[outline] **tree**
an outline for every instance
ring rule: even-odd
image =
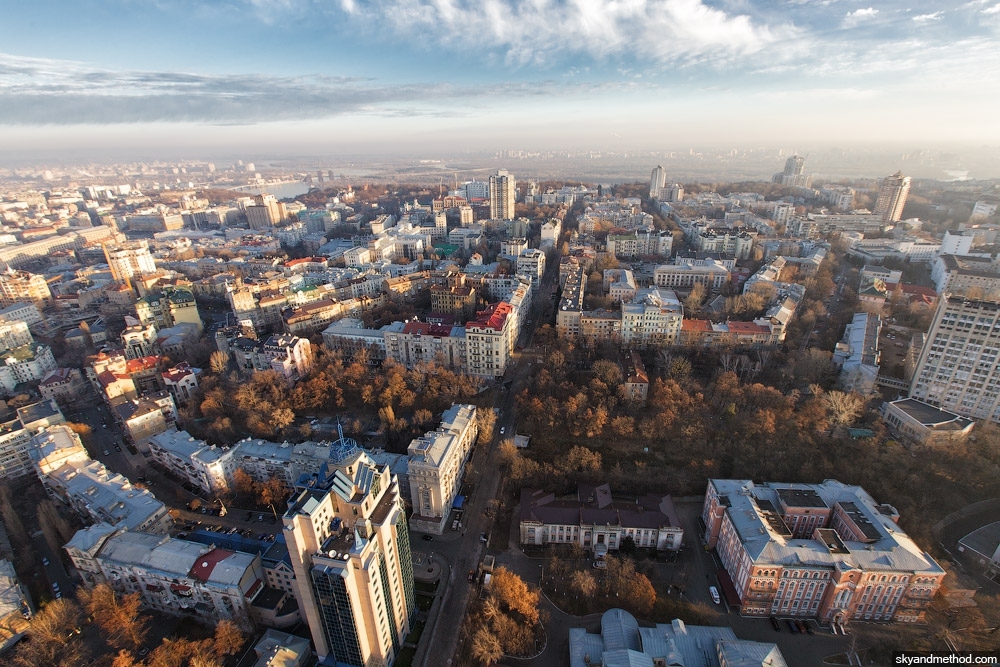
[[[217,375],[222,375],[227,369],[229,362],[229,355],[220,350],[215,350],[210,356],[210,367],[213,373]]]
[[[216,655],[222,656],[229,655],[235,655],[241,648],[245,640],[244,634],[234,622],[228,619],[223,619],[218,622],[215,628],[213,640],[213,649]]]
[[[13,504],[11,490],[7,484],[0,484],[0,515],[11,538],[23,548],[30,544],[28,535],[21,521],[19,514]]]
[[[699,313],[702,303],[707,295],[707,291],[703,283],[698,282],[694,284],[688,296],[684,302],[685,313]]]
[[[864,408],[864,399],[858,394],[854,392],[845,392],[833,390],[822,394],[822,400],[829,413],[831,421],[835,424],[845,426],[853,423],[861,414]]]
[[[636,552],[637,548],[634,538],[630,535],[625,535],[621,540],[619,544],[619,551],[626,556],[631,556]]]
[[[118,652],[113,661],[112,667],[136,667],[141,663],[128,651],[123,649]]]
[[[41,529],[48,545],[54,553],[60,553],[63,545],[70,541],[74,533],[66,520],[58,511],[52,502],[46,499],[40,502],[37,508],[37,518]]]
[[[89,590],[81,589],[78,596],[87,613],[92,616],[107,635],[109,643],[118,648],[137,647],[143,643],[148,632],[148,618],[141,613],[141,595],[137,593],[120,596],[106,583],[102,583]]]
[[[476,421],[478,429],[478,442],[482,443],[491,441],[493,437],[493,432],[496,422],[496,413],[489,407],[476,409]]]
[[[81,614],[80,606],[75,602],[68,599],[58,599],[46,605],[32,618],[30,632],[31,640],[19,643],[12,663],[18,667],[77,667],[83,665],[88,656],[88,651],[76,629],[79,625]]]
[[[570,586],[577,594],[586,598],[592,597],[597,591],[597,584],[593,576],[590,572],[583,570],[575,570],[570,578]]]
[[[622,373],[620,367],[616,363],[603,359],[594,362],[592,366],[592,370],[596,378],[600,379],[603,383],[613,388],[622,382]]]
[[[473,657],[482,662],[488,664],[492,664],[500,660],[503,655],[503,650],[499,641],[495,635],[486,627],[479,627],[473,637],[472,644],[472,653]]]
[[[256,487],[259,499],[261,505],[270,506],[285,499],[288,494],[287,486],[284,481],[275,476],[271,476],[267,481],[257,485]]]
[[[253,478],[246,471],[241,468],[237,468],[234,472],[233,476],[234,488],[237,494],[249,496],[254,492],[255,482]]]
[[[494,570],[489,587],[491,595],[495,597],[503,606],[523,617],[528,624],[535,624],[538,620],[538,609],[539,593],[528,588],[526,584],[519,576],[502,566]]]

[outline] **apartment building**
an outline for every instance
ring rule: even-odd
[[[750,480],[709,479],[701,517],[705,527],[705,546],[715,549],[727,575],[720,581],[728,602],[745,615],[811,617],[827,622],[846,623],[851,620],[921,622],[946,572],[898,527],[899,513],[890,505],[878,503],[861,488],[826,479],[822,484],[754,483]]]
[[[415,617],[416,609],[411,554],[405,513],[397,482],[387,466],[379,466],[357,447],[346,443],[331,453],[326,475],[295,492],[283,517],[284,533],[295,576],[295,592],[299,607],[309,627],[319,659],[356,667],[393,664]]]
[[[474,320],[470,320],[466,325],[466,365],[468,374],[487,377],[502,377],[510,360],[519,330],[515,323],[513,308],[509,303],[502,301],[491,305],[479,312]]]
[[[231,483],[237,464],[233,449],[217,447],[196,439],[185,431],[169,430],[152,436],[149,440],[149,450],[153,459],[178,476],[213,496],[229,492]]]
[[[420,364],[440,364],[453,370],[464,371],[468,367],[466,329],[459,326],[430,324],[416,321],[403,324],[402,330],[391,330],[384,333],[383,343],[386,359],[392,359],[410,369]]]
[[[1000,373],[996,358],[1000,352],[1000,302],[993,300],[969,300],[957,295],[940,300],[911,380],[910,397],[962,416],[1000,422]]]
[[[556,314],[556,329],[560,336],[567,337],[581,335],[581,317],[586,289],[587,275],[582,267],[574,264],[572,269],[562,276],[562,267],[560,277],[562,288],[562,293]]]
[[[624,344],[638,346],[661,346],[675,343],[680,333],[683,319],[683,308],[674,291],[649,288],[637,291],[632,303],[623,303],[621,318],[621,339]]]
[[[476,407],[472,405],[453,405],[443,413],[439,428],[412,440],[407,450],[408,460],[407,474],[410,490],[413,512],[410,518],[410,525],[412,529],[441,535],[444,530],[452,508],[452,504],[461,488],[464,466],[470,455],[478,433],[476,421]]]
[[[107,583],[120,595],[139,594],[143,606],[157,611],[184,616],[193,615],[209,625],[224,619],[230,620],[245,631],[252,630],[251,604],[265,587],[260,555],[234,551],[158,534],[135,532],[110,532],[103,526],[101,530],[80,530],[65,547],[76,567],[83,575],[83,582],[89,589],[100,583]]]
[[[52,293],[43,275],[23,271],[10,270],[0,273],[0,306],[4,308],[23,303],[29,303],[35,306],[38,310],[42,310],[52,302]]]
[[[669,257],[672,251],[673,239],[672,231],[660,231],[650,228],[640,228],[629,234],[611,234],[607,236],[605,249],[608,254],[624,259],[645,256],[658,256]]]
[[[544,252],[538,249],[527,249],[518,256],[516,262],[516,274],[528,276],[531,280],[532,291],[536,291],[544,275],[546,264],[546,258]]]

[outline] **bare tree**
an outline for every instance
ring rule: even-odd
[[[473,657],[482,662],[488,664],[492,664],[500,660],[503,655],[503,651],[499,640],[487,627],[481,627],[477,629],[472,641],[472,653]]]
[[[83,665],[89,654],[76,629],[81,617],[80,607],[73,601],[66,599],[58,599],[44,606],[33,618],[31,624],[31,641],[19,643],[12,664],[18,667],[76,667]]]
[[[213,373],[217,375],[222,375],[227,369],[229,362],[229,355],[220,350],[215,350],[210,356],[210,367]]]
[[[864,408],[864,399],[858,394],[854,392],[845,392],[834,390],[823,394],[822,399],[833,423],[839,425],[848,425],[854,422],[861,414]]]

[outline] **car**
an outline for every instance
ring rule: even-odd
[[[799,632],[798,628],[795,622],[791,619],[786,619],[786,622],[792,634],[798,634]]]
[[[57,582],[53,582],[51,585],[53,590],[54,591],[58,592],[60,589],[59,585]]]
[[[714,586],[709,586],[709,593],[712,599],[715,604],[720,604],[721,600],[718,589]]]
[[[426,534],[425,533],[422,537],[423,540],[426,541],[433,541],[433,536]]]
[[[107,424],[102,424],[102,427],[103,429],[107,429],[108,428]]]
[[[264,513],[263,515],[262,513],[258,515],[258,522],[263,522],[264,520]]]
[[[110,451],[106,449],[103,450],[103,455],[107,456],[110,455]]]
[[[773,627],[776,632],[780,632],[781,630],[781,626],[777,618],[771,615],[770,620],[770,621]]]
[[[145,656],[149,653],[149,649],[145,647],[144,647],[139,650],[138,654],[141,658]]]
[[[500,429],[500,433],[501,435],[505,434],[505,427],[501,427]]]
[[[807,621],[802,622],[806,632],[806,633],[810,635],[814,635],[814,631],[811,624]]]
[[[485,532],[481,533],[479,538],[480,542],[485,543],[489,542],[488,541],[487,535]]]
[[[43,566],[47,566],[51,563],[50,562],[45,556],[44,558],[43,556],[42,561]]]
[[[54,594],[55,599],[61,599],[61,592],[57,591],[55,591]]]
[[[592,567],[596,569],[607,569],[607,562],[604,560],[596,560],[592,563]]]
[[[474,582],[475,578],[475,574],[474,570],[469,570],[468,573],[468,582],[470,583]]]
[[[115,446],[114,444],[114,448],[117,452],[121,452],[122,450],[120,446],[116,444]]]

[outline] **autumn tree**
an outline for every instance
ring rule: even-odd
[[[575,570],[570,578],[570,587],[576,594],[585,598],[592,597],[597,591],[597,584],[592,574],[585,570]]]
[[[285,499],[288,495],[288,488],[284,481],[274,475],[266,481],[255,486],[260,504],[266,506],[271,506],[275,503],[279,503]]]
[[[529,625],[538,622],[538,609],[539,593],[529,589],[527,585],[519,576],[502,566],[494,570],[489,587],[490,594],[505,608],[520,615]]]
[[[217,656],[235,655],[241,648],[245,640],[245,635],[235,623],[227,618],[219,621],[216,625],[213,638],[213,650]]]
[[[496,422],[496,414],[491,408],[479,408],[476,412],[476,420],[478,431],[478,442],[482,443],[491,441],[493,437],[493,433]]]
[[[78,594],[80,601],[87,613],[95,619],[101,628],[108,636],[108,642],[117,648],[138,647],[143,643],[148,632],[148,618],[141,613],[141,595],[137,593],[120,596],[106,583],[100,583],[92,589],[81,589]]]
[[[17,667],[80,667],[88,660],[88,651],[80,636],[76,631],[82,616],[80,606],[74,601],[67,599],[58,599],[49,603],[35,614],[31,622],[30,641],[23,641],[18,644],[11,663]]]
[[[238,468],[234,471],[233,476],[234,488],[237,494],[248,496],[253,494],[254,491],[255,481],[251,475],[241,468]]]

